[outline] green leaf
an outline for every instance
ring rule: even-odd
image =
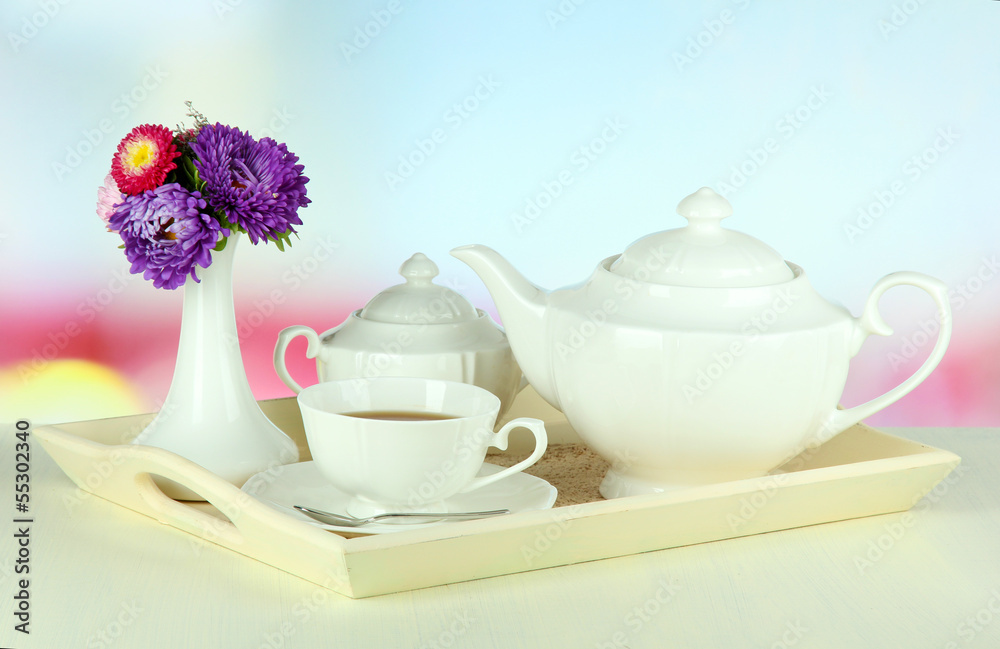
[[[231,234],[238,232],[244,232],[246,231],[230,221],[226,212],[221,210],[211,212],[222,228],[230,230]]]
[[[274,241],[278,249],[283,252],[286,247],[292,247],[291,236],[291,232],[286,232],[270,237],[270,240]],[[297,232],[295,237],[298,238]]]
[[[202,191],[207,183],[200,178],[200,175],[192,159],[189,155],[185,154],[180,157],[180,165],[176,168],[181,171],[186,181],[181,183],[183,185],[194,191]]]

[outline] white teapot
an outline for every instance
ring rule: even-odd
[[[399,271],[406,281],[380,292],[362,309],[353,312],[344,322],[320,335],[308,326],[292,326],[280,331],[274,354],[274,366],[281,380],[297,394],[303,389],[289,374],[285,361],[287,346],[292,339],[301,335],[308,340],[307,357],[316,359],[318,380],[323,381],[384,376],[424,377],[469,383],[490,391],[501,400],[501,417],[525,383],[504,332],[485,312],[477,309],[456,291],[431,282],[438,273],[437,265],[421,253],[416,253],[402,265]]]
[[[585,443],[612,465],[600,487],[607,498],[762,476],[809,446],[818,444],[901,398],[922,382],[941,360],[951,335],[951,316],[946,286],[938,280],[913,272],[892,273],[875,284],[860,319],[823,299],[812,287],[804,271],[755,238],[722,227],[720,221],[732,213],[730,203],[707,187],[680,202],[677,211],[689,221],[686,227],[653,234],[634,242],[624,253],[602,260],[586,282],[550,293],[530,283],[493,249],[477,245],[455,248],[451,254],[468,264],[483,280],[494,299],[520,367],[539,394],[563,413]],[[892,331],[878,314],[878,300],[886,290],[902,283],[926,290],[937,303],[942,326],[935,347],[921,368],[900,385],[870,402],[843,411],[838,408],[851,360],[869,334],[890,335]]]

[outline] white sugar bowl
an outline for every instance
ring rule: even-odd
[[[307,357],[316,359],[318,381],[387,376],[423,377],[468,383],[489,390],[501,400],[501,417],[525,383],[504,332],[488,315],[455,291],[431,282],[438,273],[437,265],[422,253],[417,253],[401,265],[399,272],[407,281],[378,293],[363,309],[352,312],[343,323],[319,335],[310,326],[290,326],[280,332],[274,354],[274,366],[281,380],[297,394],[303,389],[290,375],[285,363],[286,347],[295,336],[303,336],[308,340]]]

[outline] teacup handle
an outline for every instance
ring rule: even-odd
[[[509,433],[515,428],[522,427],[531,431],[535,438],[535,448],[529,457],[508,468],[488,476],[476,477],[457,493],[465,493],[493,483],[506,477],[524,470],[537,462],[545,452],[547,448],[547,435],[543,422],[537,419],[522,417],[510,421],[495,433],[490,445],[503,450],[507,449]]]
[[[923,382],[939,363],[947,348],[952,330],[952,319],[947,286],[938,279],[919,273],[906,271],[893,273],[883,278],[874,286],[861,316],[857,321],[858,326],[852,349],[852,356],[857,353],[868,335],[873,334],[884,336],[892,335],[893,331],[882,318],[878,309],[878,301],[887,290],[898,285],[911,285],[926,291],[936,303],[940,320],[940,330],[934,347],[922,366],[907,379],[888,392],[859,406],[843,410],[836,410],[828,416],[818,434],[820,443],[897,401]]]
[[[313,359],[317,357],[320,351],[321,345],[318,334],[308,326],[297,325],[285,328],[279,334],[274,353],[273,362],[276,372],[283,382],[296,394],[300,393],[303,389],[291,376],[286,366],[285,359],[287,348],[292,339],[300,335],[306,337],[308,344],[306,354],[307,358]]]

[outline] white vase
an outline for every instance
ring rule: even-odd
[[[133,442],[166,449],[197,463],[239,487],[251,476],[274,466],[298,461],[297,445],[264,415],[251,392],[242,360],[236,326],[232,284],[233,257],[240,234],[233,234],[222,251],[213,251],[210,267],[198,270],[200,283],[189,278],[184,286],[183,311],[176,365],[167,397],[155,419]],[[154,476],[155,483],[167,495],[178,500],[205,500],[200,495],[170,480]]]

